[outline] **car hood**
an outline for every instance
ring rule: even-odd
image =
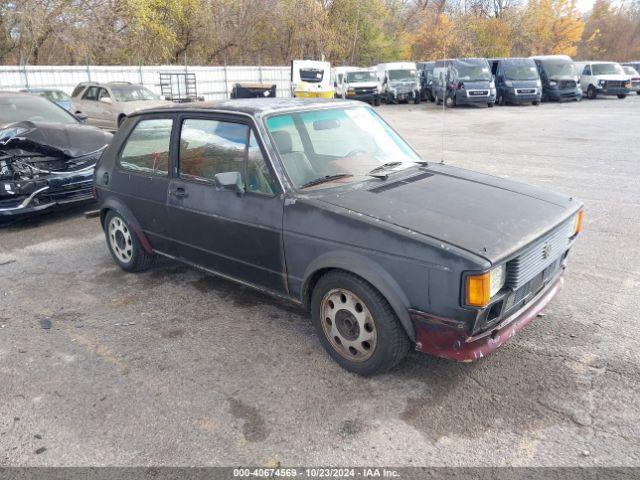
[[[362,88],[373,87],[377,87],[378,83],[375,81],[371,81],[367,82],[357,82],[349,83],[348,86],[354,88]]]
[[[172,105],[172,102],[165,100],[144,100],[140,101],[122,102],[122,112],[128,115],[140,110],[150,109]]]
[[[538,81],[536,80],[509,80],[511,81],[514,88],[536,88],[538,85]]]
[[[392,88],[414,88],[417,84],[417,80],[391,80],[393,81],[389,81],[389,86]]]
[[[376,186],[337,192],[326,193],[320,197],[320,201],[400,227],[412,234],[418,233],[471,252],[492,262],[504,259],[565,220],[580,207],[581,203],[566,196],[520,183],[457,168],[438,165],[424,170],[412,169],[411,173],[398,178],[392,177]]]
[[[461,81],[464,85],[465,90],[482,89],[489,89],[491,81],[487,80],[486,81],[482,80],[478,81]]]
[[[630,76],[626,74],[623,75],[619,74],[609,74],[605,75],[596,75],[597,80],[607,80],[620,81],[624,81],[629,80]]]
[[[112,135],[97,128],[91,126],[79,124],[68,124],[25,121],[6,125],[0,128],[0,150],[19,150],[47,155],[55,155],[62,154],[69,158],[77,157],[94,152],[104,147],[110,142]]]

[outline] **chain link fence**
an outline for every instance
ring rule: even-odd
[[[290,66],[284,66],[168,66],[0,66],[0,89],[14,91],[33,88],[45,88],[58,89],[70,94],[78,83],[88,81],[101,82],[124,81],[141,84],[160,96],[160,73],[183,72],[195,73],[196,77],[198,95],[206,100],[219,100],[228,98],[235,83],[258,83],[275,84],[277,97],[290,97]]]

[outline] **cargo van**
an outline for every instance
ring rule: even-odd
[[[392,62],[390,63],[377,64],[376,68],[381,98],[387,103],[395,103],[412,101],[417,104],[420,103],[420,88],[417,71],[417,67],[415,62]]]
[[[334,90],[331,75],[331,67],[330,62],[310,60],[293,60],[291,64],[291,88],[292,96],[298,98],[334,98]]]
[[[569,56],[563,55],[550,55],[546,56],[534,56],[529,58],[534,59],[542,84],[542,94],[541,101],[570,101],[568,100],[580,101],[582,97],[582,92],[579,85],[579,74],[576,69],[573,61]]]
[[[376,106],[380,105],[379,86],[376,71],[371,68],[347,67],[337,67],[333,69],[334,75],[334,85],[337,98],[357,100],[363,101]]]
[[[490,65],[496,88],[496,101],[499,105],[512,104],[528,104],[539,105],[542,92],[542,86],[535,62],[531,59],[527,58],[500,58],[489,60]]]
[[[623,100],[630,93],[631,81],[629,74],[625,73],[621,65],[615,62],[591,61],[574,63],[581,78],[579,83],[582,91],[589,99],[595,99],[599,95],[614,95]]]
[[[484,58],[461,58],[436,61],[433,73],[434,79],[434,95],[436,103],[440,106],[443,102],[448,107],[460,105],[486,105],[493,108],[496,98],[496,91],[488,61]]]
[[[419,75],[420,83],[421,100],[428,100],[432,102],[435,101],[432,89],[433,89],[433,71],[435,67],[435,62],[432,61],[428,62],[417,62],[417,66]]]

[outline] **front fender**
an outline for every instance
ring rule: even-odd
[[[101,203],[100,208],[100,220],[104,231],[105,226],[104,223],[108,210],[116,211],[120,215],[121,215],[135,234],[144,250],[148,253],[153,253],[153,250],[149,241],[136,218],[127,206],[116,198],[110,197]]]
[[[317,272],[328,269],[337,269],[349,272],[359,276],[371,284],[386,298],[411,340],[415,342],[415,330],[410,318],[408,311],[410,304],[408,299],[394,278],[383,268],[369,258],[349,251],[334,251],[323,254],[310,263],[305,271],[304,278],[304,286],[302,290],[303,302],[309,297],[307,293],[311,282]]]

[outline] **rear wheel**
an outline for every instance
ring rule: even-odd
[[[146,252],[140,243],[137,237],[131,230],[128,224],[121,215],[114,211],[110,211],[105,218],[105,233],[108,246],[111,254],[116,263],[124,270],[130,272],[138,272],[146,270],[151,267],[155,259],[155,256]]]
[[[323,346],[332,358],[346,370],[363,375],[371,375],[387,371],[397,365],[408,353],[411,343],[393,310],[383,296],[366,281],[350,273],[341,271],[332,271],[321,277],[313,291],[311,304],[314,327]]]

